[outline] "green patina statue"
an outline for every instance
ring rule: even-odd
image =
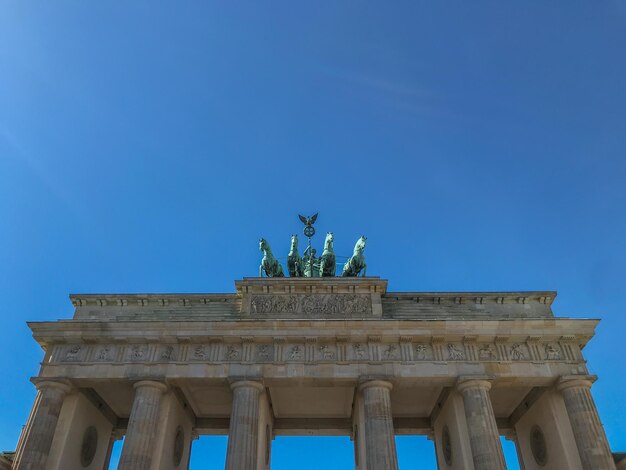
[[[264,256],[263,256],[259,270],[259,277],[262,277],[262,274],[264,271],[267,277],[284,277],[283,268],[273,255],[269,243],[265,239],[261,238],[259,245],[259,249],[263,252]]]
[[[319,259],[316,258],[316,249],[312,248],[308,246],[303,253],[305,262],[304,277],[319,277]]]
[[[343,277],[357,277],[362,271],[362,276],[365,277],[366,273],[366,266],[365,259],[363,255],[364,250],[366,245],[366,236],[361,236],[355,245],[352,257],[351,256],[344,266],[342,274]]]
[[[324,250],[320,259],[319,270],[320,277],[335,277],[336,273],[336,258],[333,249],[334,236],[332,232],[328,232],[325,239]]]
[[[291,237],[291,246],[290,251],[288,255],[287,262],[288,271],[290,277],[304,277],[304,263],[298,252],[298,236],[294,234]]]
[[[298,237],[294,233],[291,237],[291,245],[287,260],[287,270],[290,277],[304,277],[308,278],[319,277],[335,277],[337,267],[336,256],[334,252],[334,237],[333,232],[327,232],[324,244],[324,250],[320,258],[316,258],[316,251],[311,245],[311,239],[315,233],[313,225],[318,217],[317,213],[309,217],[298,215],[305,226],[304,233],[308,240],[308,245],[301,258],[298,251]],[[360,275],[366,276],[366,264],[363,254],[366,244],[366,236],[361,236],[354,247],[353,254],[343,266],[342,277],[356,277]],[[261,237],[259,246],[264,255],[259,270],[259,276],[262,277],[264,272],[267,277],[285,277],[283,267],[273,255],[269,243]]]

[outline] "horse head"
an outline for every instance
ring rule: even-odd
[[[259,250],[263,252],[268,251],[270,251],[270,248],[268,242],[263,238],[262,237],[259,241]]]
[[[325,242],[324,246],[325,250],[332,250],[334,241],[334,237],[333,232],[327,232],[326,239],[325,237]]]
[[[291,237],[291,249],[290,253],[297,253],[298,249],[298,237],[296,234],[292,234]]]
[[[366,246],[366,242],[367,238],[365,236],[361,236],[355,244],[354,253],[362,253],[364,250]]]

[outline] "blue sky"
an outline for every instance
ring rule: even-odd
[[[336,253],[349,255],[359,235],[368,235],[368,273],[389,279],[390,290],[558,290],[554,311],[559,316],[602,318],[597,334],[585,350],[591,370],[601,377],[592,389],[613,450],[626,451],[623,332],[626,326],[626,53],[626,3],[620,0],[591,2],[280,2],[38,2],[0,0],[0,312],[4,329],[0,358],[0,402],[5,403],[0,421],[0,449],[13,449],[35,394],[28,377],[36,375],[41,353],[24,322],[71,317],[70,292],[232,292],[233,280],[258,273],[258,238],[267,237],[277,255],[287,255],[290,234],[301,228],[296,214],[319,212],[318,231],[334,230]],[[312,465],[344,469],[352,451],[338,440],[326,453],[312,440],[299,440],[295,451],[310,452]],[[416,468],[423,457],[419,446],[402,445],[403,468]],[[285,455],[276,444],[273,468],[289,468]]]

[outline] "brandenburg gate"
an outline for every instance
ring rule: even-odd
[[[119,470],[187,469],[194,439],[200,435],[228,435],[226,470],[269,470],[274,436],[297,435],[349,435],[354,445],[354,468],[360,470],[397,470],[395,435],[425,435],[434,441],[439,469],[498,470],[506,468],[500,440],[501,435],[515,442],[521,467],[526,470],[612,470],[616,467],[590,391],[596,378],[589,375],[582,350],[594,334],[598,320],[554,317],[551,307],[555,292],[387,292],[387,281],[376,277],[321,275],[283,277],[268,265],[266,252],[261,272],[272,276],[236,280],[234,294],[90,294],[69,296],[76,310],[72,319],[28,324],[45,353],[39,375],[32,380],[39,392],[15,453],[13,469],[108,469],[113,442],[124,437]]]

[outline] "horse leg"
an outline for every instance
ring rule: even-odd
[[[264,277],[262,276],[263,268],[263,264],[261,264],[259,270],[259,277]]]

